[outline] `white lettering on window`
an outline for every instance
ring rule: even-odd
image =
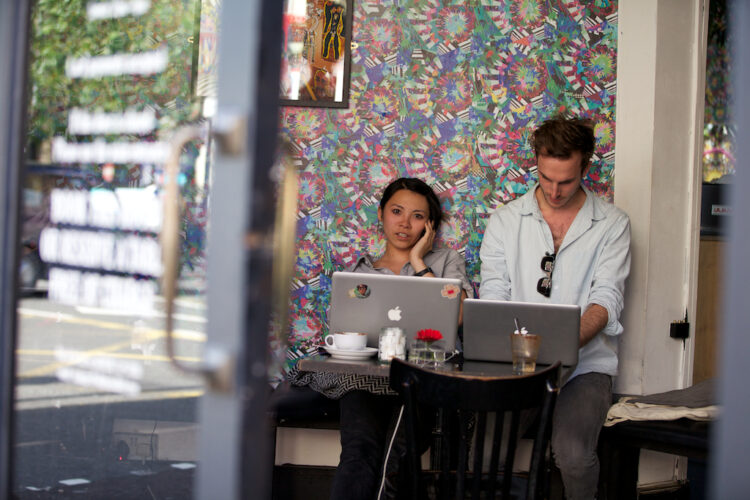
[[[144,188],[118,188],[113,191],[101,189],[89,191],[61,189],[52,189],[50,197],[50,221],[56,224],[87,225],[107,229],[116,229],[138,231],[158,232],[161,228],[163,212],[161,197],[152,186]]]
[[[168,61],[168,53],[166,47],[151,51],[131,54],[126,53],[98,56],[85,56],[77,58],[67,58],[65,68],[67,77],[74,79],[78,78],[89,79],[111,76],[128,75],[149,75],[162,72],[166,68]]]
[[[113,191],[104,189],[94,189],[89,194],[90,201],[89,205],[90,209],[88,215],[88,224],[92,226],[107,228],[116,228],[118,225],[118,221],[120,210],[120,206],[117,197]]]
[[[157,287],[155,280],[137,279],[131,277],[108,275],[52,267],[49,274],[49,286],[48,293],[51,300],[65,304],[125,310],[135,313],[148,314],[152,313]]]
[[[52,145],[52,160],[61,163],[95,163],[99,164],[110,163],[116,164],[145,163],[163,164],[166,160],[169,150],[168,144],[163,142],[106,142],[101,139],[87,143],[70,143],[61,137],[54,137]]]
[[[89,2],[87,5],[87,16],[90,21],[105,19],[118,18],[124,17],[129,15],[136,16],[140,16],[148,12],[151,3],[150,0],[132,0],[128,1],[118,0],[111,1]]]
[[[50,219],[52,223],[59,224],[65,224],[82,225],[86,224],[86,220],[88,197],[87,191],[54,189],[50,192]]]
[[[130,110],[119,112],[106,113],[101,111],[91,112],[77,108],[69,111],[68,120],[68,133],[76,135],[107,134],[134,134],[143,135],[152,132],[156,127],[156,118],[154,110],[150,109],[142,111]]]
[[[110,232],[69,229],[61,229],[47,226],[42,232],[40,238],[40,257],[49,264],[54,264],[159,277],[162,273],[161,249],[158,241],[151,237],[136,235],[118,235]]]

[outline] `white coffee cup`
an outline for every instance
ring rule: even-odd
[[[341,350],[361,350],[365,348],[367,344],[367,336],[365,333],[353,332],[337,332],[332,335],[329,334],[325,339],[325,343],[330,347]]]

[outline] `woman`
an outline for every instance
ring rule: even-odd
[[[385,251],[377,260],[368,255],[361,256],[351,270],[355,272],[406,275],[412,276],[456,278],[461,280],[463,285],[462,300],[474,292],[466,276],[464,259],[454,250],[445,248],[433,249],[434,238],[442,220],[442,212],[439,200],[431,188],[421,180],[413,178],[399,178],[385,188],[378,210],[378,216],[385,239]],[[341,451],[340,462],[334,478],[331,496],[332,500],[349,499],[373,499],[379,490],[382,476],[381,468],[387,451],[387,439],[396,422],[398,405],[396,397],[375,395],[365,391],[356,390],[346,393],[340,400]],[[394,461],[389,459],[388,472],[395,469]],[[402,455],[394,450],[390,454]]]
[[[359,272],[453,278],[462,279],[466,294],[473,293],[470,283],[466,277],[464,260],[456,251],[447,248],[433,249],[433,241],[443,217],[439,200],[431,188],[421,180],[414,178],[399,178],[388,185],[383,193],[378,210],[378,219],[381,223],[386,245],[384,254],[374,261],[368,254],[361,257],[350,271]]]

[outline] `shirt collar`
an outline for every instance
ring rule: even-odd
[[[368,267],[373,270],[377,269],[374,264],[375,259],[369,254],[365,253],[360,255],[357,260],[350,268],[352,271],[356,269],[361,265]],[[424,255],[423,259],[429,267],[428,261],[429,257],[434,253],[434,250],[430,250]],[[408,261],[403,267],[408,269],[412,266]]]
[[[534,194],[539,184],[534,184],[531,188],[521,199],[521,215],[535,215],[539,218],[542,217],[540,209],[538,203]]]
[[[582,184],[580,185],[586,196],[584,204],[580,210],[584,218],[590,220],[600,220],[606,217],[599,206],[595,204],[594,195]],[[535,184],[521,199],[521,215],[534,215],[541,220],[542,216],[535,194],[534,194],[539,184]]]
[[[595,194],[588,190],[585,186],[581,185],[586,197],[585,203],[581,209],[586,218],[593,221],[605,219],[606,215],[602,209],[602,204],[597,203],[597,199]]]
[[[354,270],[361,265],[364,265],[374,270],[373,258],[369,254],[365,253],[360,256],[357,260],[349,269]]]

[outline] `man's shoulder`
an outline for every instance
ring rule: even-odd
[[[499,206],[494,210],[493,215],[500,217],[507,217],[518,216],[531,210],[529,202],[529,197],[534,196],[532,195],[533,187],[530,191],[504,204]]]
[[[594,203],[595,216],[596,214],[599,218],[612,220],[612,223],[619,221],[627,222],[630,220],[628,214],[613,203],[603,199],[595,195],[592,195],[592,199]]]

